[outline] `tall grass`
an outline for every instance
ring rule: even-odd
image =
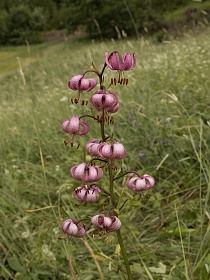
[[[123,224],[122,230],[134,279],[177,279],[208,280],[210,265],[209,239],[210,137],[210,85],[209,74],[210,70],[209,29],[202,35],[172,42],[166,45],[154,45],[147,41],[124,40],[100,43],[88,42],[66,42],[51,46],[29,66],[21,65],[26,82],[25,86],[18,70],[2,79],[0,102],[1,157],[0,236],[0,279],[79,279],[85,280],[98,279],[124,279],[124,269],[118,245],[114,235],[110,234],[105,237],[94,236],[94,231],[90,230],[86,239],[57,240],[62,236],[60,225],[61,219],[92,216],[99,211],[103,211],[106,198],[102,196],[100,202],[92,206],[78,207],[70,192],[77,186],[69,174],[69,168],[83,160],[84,155],[75,148],[67,148],[63,143],[65,136],[61,130],[61,122],[72,115],[91,111],[88,106],[82,108],[70,104],[70,98],[75,96],[67,87],[68,79],[90,67],[92,62],[99,68],[105,51],[136,52],[138,63],[134,71],[125,73],[126,78],[129,78],[129,87],[115,88],[120,97],[121,110],[115,117],[115,125],[108,127],[126,147],[128,154],[121,167],[125,171],[136,169],[142,174],[148,173],[156,178],[156,185],[149,193],[150,198],[140,197],[127,203],[123,214],[120,218]],[[81,140],[81,147],[97,133],[97,123],[92,124],[90,134]],[[116,188],[132,197],[132,193],[125,186],[123,179]]]

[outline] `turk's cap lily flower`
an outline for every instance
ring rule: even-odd
[[[65,221],[64,221],[62,225],[62,231],[68,235],[70,235],[72,236],[81,238],[82,237],[86,234],[87,228],[86,224],[84,224],[80,226],[78,225],[78,221],[76,220],[69,219]]]
[[[121,143],[117,142],[112,143],[114,144],[109,144],[105,142],[102,142],[98,147],[98,154],[99,154],[101,158],[105,159],[109,159],[111,160],[115,159],[119,160],[125,157],[126,155],[126,151],[124,147]]]
[[[69,119],[64,121],[62,124],[62,128],[65,133],[72,135],[78,135],[82,136],[88,133],[90,129],[90,127],[88,123],[80,121],[78,116],[73,116],[73,117]]]
[[[129,177],[126,181],[127,186],[134,191],[143,191],[147,190],[151,188],[155,185],[155,179],[151,176],[147,174],[144,175],[140,177],[136,176],[132,177],[134,176]]]
[[[90,166],[83,162],[83,163],[77,165],[72,167],[70,170],[70,173],[72,177],[76,180],[86,182],[95,182],[100,180],[103,176],[103,171],[101,167],[97,166]]]
[[[71,99],[72,103],[78,103],[81,96],[82,100],[82,104],[84,104],[83,91],[89,92],[90,91],[96,86],[97,82],[95,79],[91,78],[84,78],[84,76],[82,75],[76,75],[70,79],[68,83],[68,87],[73,90],[78,92],[78,94],[77,98],[73,99]]]
[[[97,140],[94,138],[93,139],[92,138],[86,146],[86,150],[89,155],[93,156],[100,157],[99,153],[98,152],[98,148],[99,144]]]
[[[113,91],[109,91],[109,93],[107,93],[102,90],[98,90],[91,96],[90,101],[90,102],[97,111],[101,111],[105,108],[107,109],[115,107],[118,103],[118,99],[117,95]]]
[[[98,185],[94,184],[92,184],[89,188],[87,185],[83,185],[77,188],[73,193],[75,198],[77,198],[79,200],[86,202],[96,202],[99,198],[99,194],[101,191],[101,190]]]
[[[126,53],[121,57],[118,51],[114,51],[110,54],[110,56],[108,52],[105,53],[105,62],[110,69],[113,70],[124,71],[133,70],[133,69],[136,65],[136,56],[134,52],[132,56],[130,53]]]
[[[68,85],[69,88],[75,91],[81,91],[83,90],[87,92],[91,91],[95,86],[96,86],[97,82],[95,79],[91,78],[84,78],[84,76],[82,75],[76,75],[69,80]]]
[[[91,222],[95,228],[96,229],[101,230],[105,229],[108,232],[116,231],[120,229],[121,225],[121,221],[115,216],[108,217],[103,214],[98,214],[100,215],[95,215],[91,220]]]

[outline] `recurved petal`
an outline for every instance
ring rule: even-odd
[[[76,235],[75,236],[75,237],[79,237],[79,238],[83,237],[86,233],[87,229],[87,227],[84,223],[83,226],[78,226],[78,231]]]
[[[98,215],[94,215],[96,216],[92,217],[91,222],[95,228],[96,229],[103,229],[103,226],[104,214],[100,214]]]
[[[104,217],[104,221],[103,222],[104,228],[109,228],[111,226],[112,222],[111,218],[109,217]]]
[[[89,80],[89,86],[87,90],[86,91],[88,92],[92,90],[97,84],[97,81],[95,79],[91,78]]]
[[[123,65],[124,65],[124,69],[122,70],[130,70],[132,66],[132,57],[129,53],[125,53],[122,59]]]
[[[68,127],[69,129],[69,133],[72,134],[77,134],[79,130],[79,118],[78,116],[74,116],[70,119]]]
[[[148,189],[154,186],[155,184],[155,179],[151,176],[147,174],[143,175],[143,176],[148,182],[146,184],[146,189]]]
[[[119,55],[118,51],[114,51],[113,53],[109,55],[109,54],[107,51],[105,54],[105,61],[108,67],[112,70],[120,70],[119,65],[119,61],[118,59]]]
[[[81,81],[83,77],[82,75],[77,75],[73,77],[69,80],[68,85],[68,87],[73,90],[79,90],[79,88]]]
[[[116,141],[113,145],[114,149],[113,147],[113,158],[116,159],[121,159],[125,157],[126,155],[126,151],[124,147],[121,143],[117,142]]]
[[[111,226],[109,227],[107,231],[111,232],[112,231],[117,231],[121,226],[121,221],[116,216],[112,216],[111,218],[112,222]]]
[[[90,128],[89,124],[86,122],[80,122],[79,125],[80,123],[80,128],[79,127],[78,134],[81,136],[85,135],[89,132]],[[82,129],[80,129],[81,128],[82,126]]]
[[[73,166],[70,170],[70,172],[73,178],[80,181],[83,181],[84,173],[85,173],[86,163],[83,163],[79,164],[75,166]]]

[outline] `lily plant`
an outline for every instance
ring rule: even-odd
[[[133,70],[136,65],[136,54],[125,53],[122,57],[118,51],[114,51],[109,54],[107,51],[105,54],[103,69],[100,71],[95,67],[73,77],[68,81],[68,86],[72,91],[76,91],[77,95],[71,99],[72,104],[79,105],[90,105],[94,113],[89,115],[77,116],[73,116],[63,121],[62,126],[63,132],[69,135],[69,139],[63,142],[73,148],[75,142],[75,138],[85,136],[88,134],[91,125],[82,119],[85,118],[98,123],[100,128],[100,137],[91,139],[87,143],[85,149],[87,154],[91,156],[90,162],[82,162],[70,168],[70,175],[82,184],[73,191],[73,196],[83,203],[98,203],[100,196],[105,191],[108,200],[107,213],[97,213],[93,217],[85,219],[90,221],[84,224],[84,219],[78,221],[72,217],[65,220],[61,226],[62,231],[69,237],[84,238],[90,227],[91,224],[100,236],[109,234],[111,232],[116,232],[121,251],[124,261],[128,279],[132,280],[132,275],[129,264],[128,258],[120,229],[123,225],[119,217],[128,199],[119,207],[119,201],[120,197],[116,194],[116,181],[126,175],[126,184],[129,189],[136,193],[140,193],[149,189],[155,185],[155,181],[153,177],[147,174],[141,175],[134,171],[125,171],[124,173],[116,171],[117,161],[123,160],[126,156],[126,150],[123,144],[114,140],[114,135],[108,135],[106,131],[106,126],[114,123],[112,114],[116,114],[120,108],[118,96],[110,87],[115,87],[117,84],[122,85],[128,85],[128,79],[122,77],[124,72]],[[113,71],[117,71],[117,78],[112,78],[108,86],[108,91],[105,86],[104,73],[107,68]],[[109,186],[105,190],[98,181],[103,180],[104,176],[109,176]],[[97,77],[95,78],[84,78],[88,72]],[[87,100],[86,93],[94,91],[95,91]]]

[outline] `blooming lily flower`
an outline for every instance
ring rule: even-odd
[[[82,95],[82,100],[84,103],[83,98],[83,91],[89,92],[90,91],[96,86],[97,82],[95,79],[91,78],[86,79],[83,75],[76,75],[69,80],[68,85],[69,88],[75,91],[78,91],[78,97],[76,98],[74,103],[78,103],[81,95]],[[73,98],[72,101],[73,103]]]
[[[101,167],[97,166],[89,166],[85,163],[84,162],[82,163],[72,167],[70,170],[70,173],[75,180],[86,182],[95,182],[100,180],[103,176],[103,171]]]
[[[143,191],[147,190],[151,188],[155,185],[155,179],[151,176],[147,174],[146,174],[141,177],[136,176],[134,177],[132,176],[127,179],[126,183],[129,188],[135,191]]]
[[[90,128],[88,123],[80,121],[78,116],[73,116],[73,117],[69,119],[64,121],[62,124],[62,128],[65,133],[72,135],[78,135],[82,136],[88,133]]]
[[[114,51],[110,54],[110,56],[108,52],[105,53],[105,61],[108,67],[112,70],[118,70],[122,71],[126,70],[133,70],[133,69],[136,65],[136,56],[134,52],[133,56],[133,60],[132,62],[132,58],[131,54],[127,53],[125,53],[123,57],[121,57],[118,51]]]
[[[105,53],[105,62],[110,69],[119,71],[118,82],[118,83],[122,84],[126,84],[128,83],[128,79],[123,79],[121,78],[123,70],[124,71],[126,71],[133,70],[133,69],[136,65],[136,56],[134,52],[132,56],[130,53],[126,53],[121,57],[118,51],[114,51],[110,54],[110,56],[108,52]],[[116,84],[116,79],[114,79],[115,81],[115,86]],[[113,79],[111,79],[112,82],[110,83],[113,83]]]
[[[98,185],[94,184],[92,184],[89,188],[87,185],[83,185],[77,188],[73,193],[75,198],[76,198],[85,202],[96,202],[99,198],[99,194],[101,191],[101,190]]]
[[[121,143],[117,142],[112,143],[114,144],[109,144],[105,142],[102,142],[98,147],[98,153],[100,156],[101,157],[105,159],[115,159],[119,160],[125,157],[126,155],[126,151],[124,147]]]
[[[103,230],[104,228],[107,232],[118,231],[121,226],[121,221],[115,216],[107,217],[103,214],[101,214],[94,216],[91,220],[92,224],[94,225],[95,229]]]
[[[118,98],[115,92],[111,91],[109,91],[109,94],[108,94],[102,90],[98,90],[91,96],[90,101],[90,102],[97,111],[101,111],[105,108],[107,112],[112,112],[112,109],[115,113],[117,110],[115,109],[119,109],[119,107]]]
[[[69,219],[65,221],[64,221],[62,225],[62,231],[68,235],[70,235],[72,236],[81,238],[82,237],[85,235],[87,230],[87,226],[84,224],[81,226],[78,225],[78,221],[77,220],[73,220]]]

